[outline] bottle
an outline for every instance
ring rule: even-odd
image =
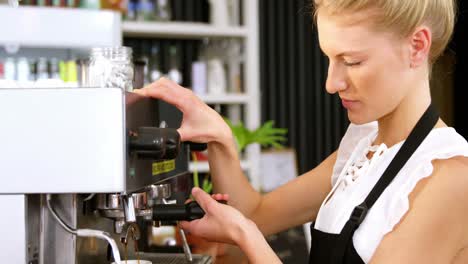
[[[192,64],[192,89],[195,94],[199,95],[203,95],[207,93],[207,67],[205,62],[203,61],[194,61]]]
[[[66,76],[65,78],[67,83],[69,87],[78,87],[78,72],[76,60],[70,60],[64,63],[66,68],[65,73],[66,71]]]
[[[213,94],[225,94],[227,90],[226,72],[222,61],[220,58],[213,58],[208,61],[207,66],[207,72],[208,70],[207,77],[208,75],[207,85],[208,93]]]
[[[4,79],[4,65],[2,61],[0,61],[0,80]]]
[[[16,80],[16,63],[14,59],[10,57],[6,59],[4,65],[4,76],[5,80],[9,80],[14,81]]]
[[[59,63],[59,67],[60,79],[65,82],[67,82],[67,67],[65,61],[60,61]]]
[[[210,16],[211,24],[215,25],[216,26],[227,26],[229,25],[228,4],[225,0],[209,0],[210,4],[210,11],[211,9]]]
[[[49,78],[52,79],[57,80],[61,80],[60,73],[59,62],[57,58],[51,58],[49,62]]]
[[[77,0],[66,0],[66,3],[67,7],[74,8],[79,6],[79,2],[81,1]]]
[[[139,0],[139,3],[137,9],[137,20],[140,21],[150,21],[154,20],[154,0]]]
[[[227,0],[228,4],[229,23],[232,26],[239,26],[240,24],[240,5],[239,0]]]
[[[161,78],[162,76],[160,60],[160,48],[158,44],[159,43],[154,42],[152,45],[151,49],[151,53],[149,67],[149,78],[150,82],[154,82]]]
[[[155,20],[160,21],[171,21],[172,17],[172,9],[169,0],[156,0],[155,9]]]
[[[169,50],[170,56],[170,62],[169,67],[168,78],[180,85],[181,85],[183,81],[183,77],[181,72],[180,69],[179,58],[177,48],[174,44],[173,46],[171,46]]]
[[[17,81],[23,83],[25,83],[29,81],[30,79],[30,65],[27,59],[28,58],[22,57],[18,59],[16,67],[17,67]]]
[[[134,73],[132,59],[132,49],[127,47],[109,47],[105,48],[92,48],[89,69],[89,87],[116,88],[120,88],[125,91],[131,92],[133,89],[133,79]]]
[[[123,0],[101,0],[100,5],[102,10],[103,9],[118,11],[123,12],[125,9],[125,5]]]
[[[140,59],[137,59],[133,61],[134,67],[134,74],[133,87],[138,89],[144,87],[145,84],[144,79],[145,79],[144,74],[144,69],[146,65],[146,62]]]
[[[44,58],[42,57],[38,59],[36,66],[36,80],[42,80],[49,79],[48,63],[46,58]]]
[[[67,5],[66,1],[64,0],[52,0],[52,6],[57,7],[66,7]]]
[[[37,66],[37,62],[34,60],[29,60],[30,66],[29,64],[30,72],[30,81],[36,81],[37,77],[37,72],[36,68]]]
[[[77,75],[78,87],[89,87],[89,60],[85,59],[80,59],[76,61],[77,65]]]
[[[101,6],[100,0],[81,0],[80,3],[79,7],[82,8],[87,9],[91,9],[96,10],[100,9],[100,4]],[[42,0],[41,0],[39,1],[44,1]]]
[[[139,59],[145,63],[143,73],[143,77],[144,85],[149,84],[150,82],[149,65],[151,50],[151,45],[149,41],[147,40],[141,42],[141,54],[139,58]]]
[[[137,12],[139,4],[139,1],[137,0],[128,0],[128,4],[125,16],[126,21],[127,20],[136,20],[137,16]]]

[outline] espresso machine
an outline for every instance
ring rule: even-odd
[[[161,110],[162,102],[116,88],[63,88],[17,89],[0,89],[0,213],[0,259],[9,263],[71,264],[94,263],[125,263],[125,259],[138,259],[159,263],[212,263],[208,256],[192,255],[182,230],[177,231],[184,253],[152,253],[148,242],[151,229],[166,225],[176,225],[177,221],[198,219],[205,214],[197,203],[176,202],[172,194],[178,191],[173,183],[188,173],[188,150],[190,144],[182,143],[176,129],[167,127],[171,120],[165,120]],[[187,184],[185,192],[189,192],[191,187]]]

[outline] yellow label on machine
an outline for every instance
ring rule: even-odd
[[[160,174],[169,172],[174,170],[175,168],[175,160],[169,160],[165,161],[152,163],[152,175],[155,176]]]

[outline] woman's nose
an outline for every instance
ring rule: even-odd
[[[333,94],[347,89],[347,86],[346,75],[344,70],[339,68],[339,67],[334,66],[330,63],[328,70],[328,74],[326,84],[326,89],[328,93]]]

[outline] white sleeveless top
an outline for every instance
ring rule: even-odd
[[[404,142],[400,142],[388,149],[384,144],[377,146],[371,146],[377,135],[378,130],[377,121],[363,125],[350,125],[340,144],[339,150],[332,177],[332,183],[333,189],[323,203],[316,219],[315,228],[323,232],[339,234],[347,221],[354,207],[362,203],[375,185]],[[468,157],[468,142],[452,128],[436,128],[431,132],[369,211],[365,219],[353,235],[353,241],[356,251],[365,263],[369,262],[385,234],[391,232],[410,207],[408,197],[418,182],[432,174],[433,168],[431,161],[437,159],[447,159],[457,156],[463,156]],[[373,157],[368,161],[367,156],[369,151],[374,152]]]

